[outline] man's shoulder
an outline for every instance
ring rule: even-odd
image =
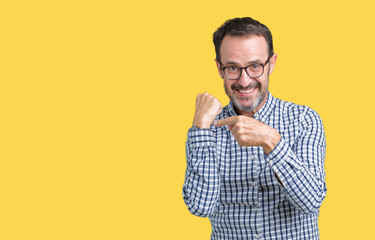
[[[282,100],[274,97],[275,101],[274,115],[279,115],[283,118],[295,119],[297,118],[303,121],[303,120],[308,121],[316,121],[321,122],[320,116],[319,115],[315,110],[308,106],[299,104],[289,101]]]
[[[300,114],[306,112],[311,109],[311,108],[305,105],[302,105],[289,101],[282,100],[278,98],[274,98],[275,100],[275,107],[274,111],[279,112],[286,114]]]

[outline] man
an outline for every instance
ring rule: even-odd
[[[316,112],[310,108],[277,99],[268,92],[269,75],[273,72],[276,62],[277,56],[273,51],[272,35],[266,26],[250,18],[236,18],[225,22],[213,35],[216,54],[216,64],[219,73],[224,82],[225,91],[231,101],[224,109],[216,98],[207,93],[197,95],[193,127],[189,129],[186,145],[187,166],[183,192],[184,201],[192,214],[203,217],[209,217],[212,227],[211,239],[319,239],[318,221],[319,209],[326,194],[324,163],[326,143],[323,126],[320,118]]]

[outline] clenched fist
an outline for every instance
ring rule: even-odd
[[[193,124],[199,128],[205,128],[209,129],[211,125],[216,117],[221,111],[222,109],[222,105],[219,100],[218,100],[213,96],[205,92],[205,93],[201,94],[198,94],[196,100],[196,108],[194,117]]]

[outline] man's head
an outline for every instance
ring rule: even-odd
[[[258,21],[253,19],[249,17],[242,18],[236,18],[228,20],[215,31],[213,35],[213,40],[215,47],[216,57],[216,61],[220,62],[221,58],[220,49],[222,41],[226,35],[242,37],[253,35],[262,36],[264,37],[268,46],[268,55],[271,56],[274,54],[273,49],[273,44],[272,35],[269,29],[263,24]]]
[[[215,45],[216,57],[216,61],[220,76],[224,79],[224,85],[226,93],[233,103],[237,111],[243,114],[244,112],[254,114],[265,103],[268,90],[268,76],[273,70],[277,57],[273,50],[272,35],[268,28],[257,21],[250,18],[236,18],[225,22],[213,35],[213,40]]]

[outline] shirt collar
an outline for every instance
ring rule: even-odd
[[[275,99],[269,91],[268,94],[267,99],[265,103],[262,107],[262,108],[257,111],[254,116],[254,118],[262,122],[265,122],[268,118],[270,114],[273,110],[275,106]]]
[[[268,118],[270,114],[273,110],[275,106],[275,99],[269,91],[268,94],[265,104],[262,107],[262,108],[257,111],[254,116],[255,119],[262,122],[265,122]],[[237,115],[234,109],[233,104],[231,101],[230,102],[228,105],[229,114],[230,116],[234,116]]]

